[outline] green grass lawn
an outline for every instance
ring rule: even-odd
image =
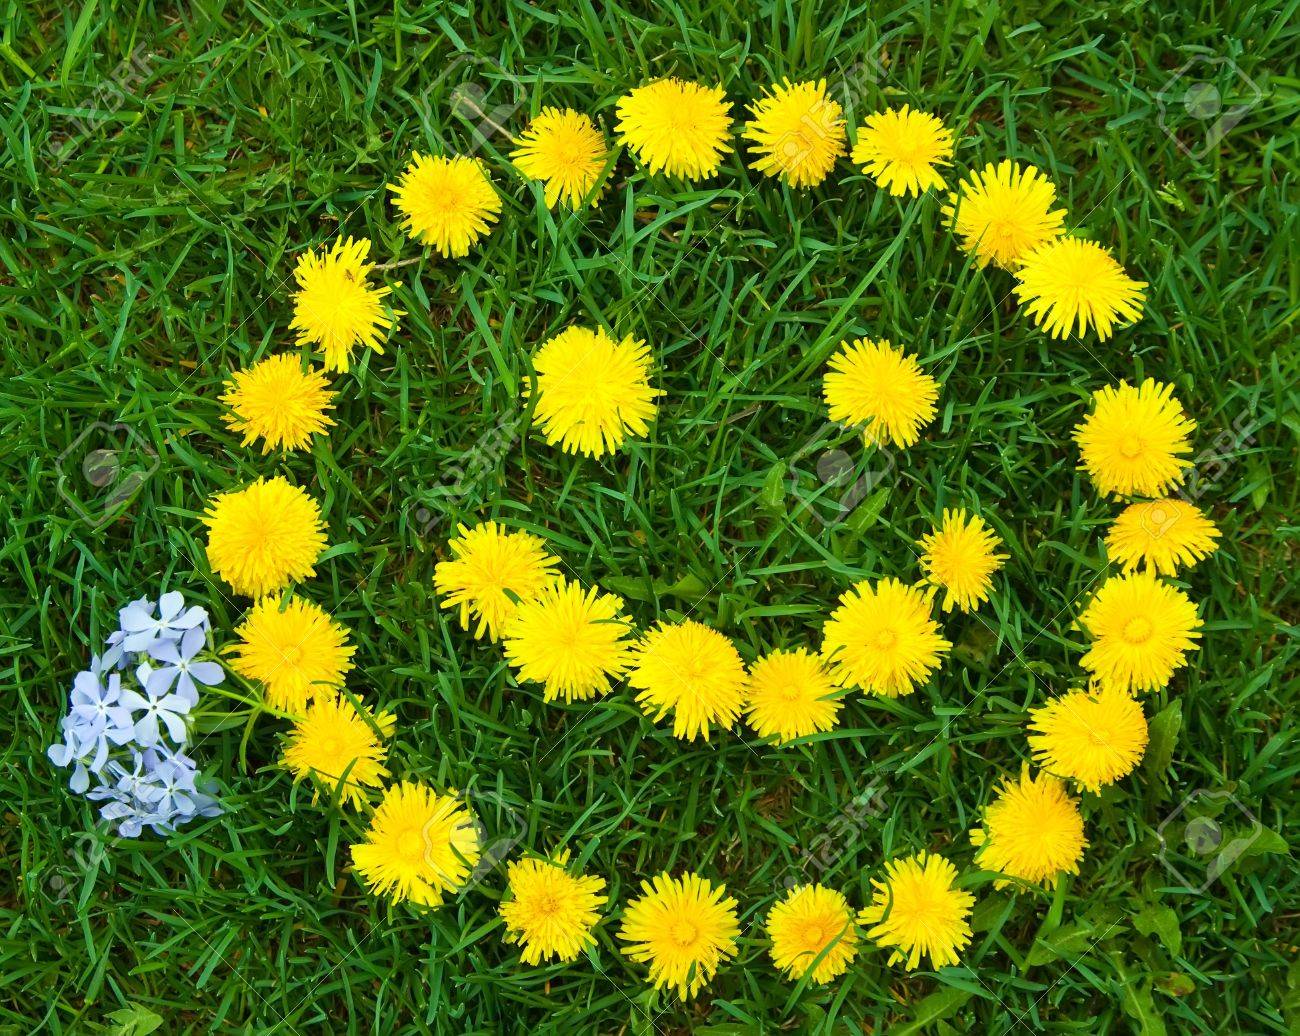
[[[1,767],[0,1033],[146,1032],[285,1033],[1267,1033],[1300,1032],[1300,878],[1287,846],[1298,824],[1300,625],[1297,473],[1300,281],[1300,3],[966,3],[700,2],[162,3],[0,4],[1,595],[0,646],[11,726]],[[470,791],[486,825],[514,853],[563,843],[610,884],[611,913],[588,960],[526,969],[496,919],[505,866],[435,913],[386,908],[350,874],[347,851],[364,821],[312,801],[276,764],[285,723],[209,697],[196,756],[221,783],[228,812],[166,839],[112,840],[46,757],[72,680],[130,599],[173,587],[209,609],[223,645],[248,605],[208,570],[199,515],[211,494],[281,472],[322,500],[332,546],[304,591],[352,629],[359,652],[349,688],[398,714],[393,772]],[[955,652],[931,684],[901,700],[849,696],[839,729],[784,751],[760,745],[746,728],[689,745],[642,717],[625,688],[596,704],[550,705],[515,684],[498,647],[471,640],[438,605],[431,574],[457,524],[493,517],[544,536],[576,577],[622,594],[639,624],[691,614],[732,636],[745,656],[813,641],[839,593],[864,576],[918,577],[913,544],[947,505],[980,506],[1011,555],[988,607],[943,621]],[[937,197],[896,201],[843,161],[821,188],[795,193],[750,171],[742,147],[701,187],[646,178],[624,154],[597,209],[553,215],[505,164],[509,136],[545,103],[589,111],[609,134],[620,94],[666,72],[725,86],[737,116],[775,78],[828,78],[853,128],[873,109],[903,102],[940,114],[958,135],[958,171],[1009,155],[1039,165],[1056,183],[1073,227],[1101,241],[1149,288],[1144,319],[1109,340],[1051,342],[1016,310],[1007,273],[974,269],[941,222]],[[1223,529],[1223,547],[1184,578],[1206,621],[1203,647],[1166,690],[1144,699],[1154,741],[1138,772],[1083,804],[1090,846],[1078,875],[1051,892],[1000,890],[974,863],[967,833],[1000,777],[1020,770],[1026,709],[1083,680],[1077,613],[1108,568],[1101,542],[1116,511],[1079,472],[1070,433],[1096,388],[1149,375],[1171,383],[1197,425],[1194,493]],[[308,453],[264,457],[224,428],[217,397],[232,369],[291,344],[289,280],[295,255],[344,233],[371,238],[404,319],[385,351],[338,377],[337,427]],[[760,924],[787,883],[816,877],[863,906],[884,859],[923,849],[952,857],[979,901],[962,967],[905,974],[873,946],[830,988],[797,988],[773,970]],[[666,396],[649,437],[602,461],[570,457],[516,426],[532,348],[578,320],[648,340]],[[740,900],[741,952],[691,1004],[653,993],[613,940],[617,912],[646,876],[697,868]],[[917,445],[883,463],[825,420],[820,373],[840,340],[870,334],[907,344],[942,383],[939,416]],[[436,261],[402,235],[385,190],[415,148],[481,154],[505,199],[500,225],[464,261]],[[146,478],[120,515],[80,463],[90,449],[111,449]],[[1225,871],[1185,844],[1187,821],[1209,815],[1220,825]],[[453,504],[439,490],[479,457]]]

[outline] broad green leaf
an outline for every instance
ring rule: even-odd
[[[109,1036],[146,1036],[162,1027],[163,1018],[142,1005],[131,1003],[126,1007],[113,1012],[107,1016],[113,1024],[108,1030]]]
[[[1009,913],[1014,901],[1008,896],[996,893],[991,893],[978,900],[970,918],[970,924],[973,932],[985,932],[1000,926]]]
[[[601,580],[602,587],[627,599],[642,602],[650,602],[654,600],[655,594],[653,589],[644,578],[638,577],[608,576]]]
[[[946,987],[924,998],[917,1004],[913,1018],[909,1023],[892,1030],[892,1036],[912,1036],[923,1032],[937,1021],[950,1017],[973,997],[972,991],[953,987]]]
[[[1126,976],[1121,992],[1121,1005],[1126,1014],[1132,1019],[1135,1033],[1139,1036],[1166,1036],[1167,1030],[1162,1017],[1154,1002],[1152,991],[1152,982],[1149,977],[1134,981]]]
[[[789,465],[779,462],[772,465],[764,480],[759,502],[763,510],[776,515],[784,515],[789,512],[786,500],[786,479]]]
[[[874,493],[853,510],[845,523],[850,530],[860,533],[875,524],[883,510],[891,491],[891,487],[882,487]]]
[[[1144,935],[1156,934],[1165,948],[1171,955],[1176,956],[1181,952],[1181,931],[1178,917],[1174,910],[1166,905],[1146,905],[1133,919],[1134,928]]]
[[[1196,983],[1186,974],[1178,972],[1172,972],[1159,976],[1154,982],[1155,987],[1167,995],[1175,997],[1188,996],[1196,990]]]
[[[1037,966],[1058,959],[1064,959],[1072,963],[1080,957],[1088,953],[1098,936],[1092,925],[1085,923],[1072,923],[1061,927],[1036,939],[1025,961],[1030,966]]]
[[[1168,769],[1172,760],[1182,722],[1181,701],[1175,700],[1158,713],[1149,723],[1149,740],[1143,764],[1143,771],[1151,778],[1163,776]]]
[[[1261,827],[1253,830],[1248,828],[1242,831],[1233,831],[1235,835],[1243,840],[1239,855],[1243,857],[1276,854],[1289,854],[1290,846],[1284,837],[1271,829]]]
[[[692,600],[696,600],[708,594],[712,587],[693,573],[688,572],[671,585],[662,588],[660,592]]]

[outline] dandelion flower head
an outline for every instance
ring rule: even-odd
[[[1217,549],[1220,532],[1215,523],[1193,504],[1177,498],[1164,497],[1132,504],[1119,515],[1106,538],[1107,554],[1120,563],[1126,573],[1142,566],[1161,575],[1175,576],[1180,568],[1194,565]]]
[[[928,582],[944,592],[941,608],[945,612],[955,607],[964,612],[972,611],[988,598],[992,587],[992,577],[1008,557],[995,552],[1003,543],[980,516],[968,516],[964,509],[945,509],[940,526],[918,542],[922,550],[920,564]]]
[[[892,444],[899,447],[909,447],[918,440],[920,429],[935,417],[938,383],[923,371],[914,357],[893,346],[888,340],[857,339],[851,343],[845,342],[831,359],[824,380],[824,396],[832,420],[851,427],[860,427],[868,444]]]
[[[649,977],[655,989],[669,988],[684,1000],[693,997],[710,981],[721,963],[736,955],[739,930],[736,900],[726,896],[725,888],[691,872],[675,879],[665,872],[642,884],[642,894],[626,906],[618,936],[627,945],[623,952],[637,963],[649,963]]]
[[[314,603],[299,597],[286,601],[279,594],[262,598],[249,611],[236,631],[239,640],[231,649],[231,668],[238,674],[261,684],[268,704],[273,708],[299,716],[303,715],[311,701],[319,696],[331,697],[352,667],[354,648],[349,642],[349,632]]]
[[[833,677],[843,687],[857,686],[869,693],[892,697],[910,693],[936,670],[952,645],[942,636],[938,623],[932,618],[932,595],[890,577],[878,581],[862,580],[844,594],[823,629],[823,656],[831,667]]]
[[[1004,778],[993,801],[984,809],[984,826],[972,832],[972,842],[978,846],[976,858],[980,866],[1026,882],[1053,887],[1060,874],[1075,874],[1087,843],[1077,801],[1069,797],[1062,782],[1051,775],[1041,774],[1034,778],[1026,764],[1018,781]]]
[[[731,641],[720,633],[689,618],[679,623],[660,623],[645,633],[634,649],[628,679],[629,685],[638,691],[636,699],[643,711],[657,721],[672,714],[674,735],[685,740],[694,740],[698,735],[707,741],[712,724],[730,730],[745,703],[747,681],[743,661]]]
[[[1077,690],[1056,697],[1030,712],[1028,742],[1038,765],[1055,776],[1072,780],[1082,788],[1095,792],[1129,774],[1143,757],[1148,741],[1148,726],[1141,704],[1125,691],[1113,689]]]
[[[749,690],[746,710],[748,723],[761,737],[774,739],[780,745],[800,737],[832,729],[842,706],[837,687],[821,657],[802,648],[792,650],[776,649],[754,662],[749,671]]]
[[[903,963],[908,971],[918,968],[923,957],[928,957],[933,968],[959,964],[961,950],[969,943],[972,934],[969,918],[974,902],[973,895],[955,887],[958,872],[951,862],[938,854],[922,853],[885,863],[885,879],[872,879],[873,901],[859,913],[858,922],[868,928],[867,935],[879,946],[890,949],[889,964]]]
[[[1065,208],[1055,208],[1056,190],[1052,182],[1032,165],[1022,167],[1008,159],[995,165],[987,164],[984,169],[971,172],[948,197],[948,203],[942,211],[959,238],[963,249],[974,256],[981,267],[991,263],[1007,269],[1014,269],[1019,260],[1038,247],[1058,238],[1064,230]]]
[[[1122,381],[1116,386],[1107,386],[1093,393],[1093,410],[1072,432],[1081,453],[1081,467],[1087,472],[1100,492],[1107,495],[1156,497],[1182,482],[1191,461],[1183,457],[1192,451],[1188,436],[1196,424],[1185,415],[1182,405],[1173,395],[1173,386],[1149,378],[1137,387]]]
[[[395,185],[388,186],[394,193],[394,204],[402,218],[402,226],[411,238],[429,246],[444,257],[463,258],[499,218],[502,204],[482,161],[462,156],[425,156],[416,152]]]
[[[327,252],[308,251],[299,257],[294,273],[297,289],[293,296],[294,315],[289,328],[296,331],[298,343],[319,346],[324,354],[325,370],[346,371],[350,369],[352,349],[360,344],[382,355],[384,339],[402,313],[386,309],[383,300],[392,291],[387,285],[371,286],[367,280],[375,265],[366,261],[370,248],[369,240],[348,238],[336,241]]]
[[[553,209],[561,200],[571,209],[576,209],[591,195],[591,204],[596,204],[595,188],[605,168],[608,152],[603,135],[589,116],[574,110],[546,107],[530,122],[510,156],[516,167],[525,177],[543,182],[546,205]]]
[[[213,572],[225,580],[235,592],[256,598],[283,589],[291,582],[315,575],[315,563],[327,545],[318,504],[302,489],[279,476],[259,480],[240,490],[218,494],[210,503],[202,519],[208,530],[207,555]]]
[[[890,109],[870,115],[857,133],[857,142],[851,153],[852,161],[864,169],[880,188],[888,191],[893,196],[918,195],[932,188],[943,188],[946,182],[936,167],[950,164],[953,148],[953,135],[935,115],[913,110],[905,104],[901,109]]]
[[[494,641],[499,640],[506,622],[514,613],[520,601],[532,600],[555,578],[558,561],[546,550],[543,540],[529,533],[509,530],[495,521],[487,521],[470,528],[460,524],[457,535],[448,544],[450,558],[436,564],[434,576],[435,590],[443,597],[442,607],[457,609],[460,626],[481,640],[485,635]]]
[[[1092,645],[1080,664],[1098,678],[1102,687],[1131,692],[1155,691],[1167,685],[1176,670],[1185,665],[1187,652],[1197,649],[1201,626],[1195,603],[1182,590],[1163,581],[1147,570],[1107,579],[1079,618],[1079,625],[1091,635]]]
[[[599,457],[617,450],[630,436],[644,437],[656,409],[655,399],[663,393],[649,384],[651,358],[647,345],[628,336],[617,342],[603,328],[591,329],[572,325],[544,343],[533,359],[538,392],[533,414],[549,444],[559,445],[564,452]]]
[[[313,369],[304,371],[299,357],[290,353],[266,357],[249,368],[235,372],[224,384],[225,391],[220,400],[230,409],[222,416],[225,423],[243,436],[242,445],[247,446],[261,438],[263,455],[273,449],[298,450],[309,447],[313,435],[324,433],[334,422],[327,412],[332,408],[334,396],[323,373]]]
[[[395,720],[391,713],[373,716],[342,696],[318,695],[289,733],[282,761],[297,782],[312,777],[323,786],[327,795],[333,795],[337,788],[342,802],[357,807],[364,805],[368,789],[378,788],[389,773],[384,763],[386,752],[385,741],[392,736]]]
[[[730,113],[724,90],[674,78],[664,78],[634,89],[619,100],[617,108],[619,137],[653,175],[662,172],[692,181],[716,174],[724,156],[733,150],[730,140]]]
[[[853,911],[842,893],[817,884],[796,886],[771,909],[766,924],[773,963],[790,978],[799,979],[808,974],[811,983],[826,984],[844,972],[858,953],[858,938]]]
[[[597,876],[571,874],[567,867],[568,855],[565,851],[554,860],[529,857],[512,862],[507,871],[509,897],[502,902],[499,911],[506,928],[506,941],[522,945],[521,961],[533,966],[553,958],[561,962],[575,961],[585,948],[595,944],[593,929],[600,918],[600,910],[609,899],[602,893],[606,881]]]
[[[1136,322],[1142,314],[1146,282],[1132,279],[1106,248],[1093,242],[1072,237],[1061,237],[1039,246],[1023,255],[1015,272],[1017,282],[1013,291],[1031,319],[1054,339],[1068,337],[1075,326],[1080,337],[1092,326],[1102,342],[1109,339],[1117,326]]]
[[[626,670],[632,648],[632,625],[623,612],[623,599],[594,588],[585,589],[575,582],[561,577],[542,589],[534,598],[520,603],[504,627],[503,646],[507,661],[516,668],[519,680],[542,683],[545,700],[583,701],[609,692],[612,678],[620,677]]]
[[[845,153],[846,132],[841,106],[827,95],[826,80],[793,83],[787,78],[751,106],[753,118],[745,127],[743,136],[751,142],[756,157],[751,166],[761,173],[778,177],[791,187],[804,188],[818,185],[830,174],[838,157]]]
[[[445,896],[463,887],[480,857],[479,837],[471,815],[457,796],[438,793],[421,783],[402,781],[387,788],[362,840],[351,846],[352,865],[362,882],[375,893],[391,897],[396,904],[407,901],[426,907],[441,906]]]

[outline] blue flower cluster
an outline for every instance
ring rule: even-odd
[[[100,816],[117,824],[118,835],[137,838],[146,826],[165,834],[199,816],[210,817],[222,812],[210,782],[204,782],[193,760],[183,753],[189,738],[189,711],[198,704],[200,687],[220,684],[225,675],[220,663],[198,658],[207,643],[210,621],[203,607],[186,608],[182,594],[173,590],[154,602],[146,598],[132,602],[119,613],[120,628],[108,637],[104,654],[92,658],[90,668],[74,677],[68,713],[61,722],[62,740],[48,747],[48,756],[56,766],[72,769],[70,789],[103,804]],[[92,774],[98,783],[91,788]]]

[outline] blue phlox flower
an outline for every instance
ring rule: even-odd
[[[101,818],[110,822],[119,822],[115,832],[120,836],[128,838],[136,838],[142,833],[144,818],[148,814],[141,814],[136,803],[119,800],[109,802],[101,808],[100,813]]]
[[[146,599],[133,602],[121,611],[119,617],[122,630],[126,635],[122,645],[127,652],[145,651],[158,640],[177,640],[189,629],[207,626],[208,618],[205,610],[197,605],[186,610],[183,595],[176,590],[162,595],[156,606]]]
[[[84,731],[83,737],[104,735],[118,745],[126,743],[131,737],[132,718],[130,710],[121,703],[121,680],[117,673],[110,674],[107,680],[103,680],[91,670],[77,674],[70,697],[71,706],[69,714]]]
[[[172,755],[161,756],[153,769],[149,781],[141,787],[141,799],[151,807],[154,812],[183,815],[187,819],[193,816],[196,804],[193,797],[197,792],[196,784],[197,768],[191,759],[182,753],[176,753]]]
[[[85,793],[89,786],[90,780],[89,764],[94,758],[94,753],[87,753],[74,723],[70,722],[71,717],[65,717],[62,722],[63,740],[50,745],[47,750],[47,756],[54,765],[63,768],[72,767],[73,773],[69,780],[70,789],[79,794]]]
[[[188,701],[192,707],[198,704],[199,696],[198,685],[213,686],[222,682],[225,674],[220,664],[212,661],[196,661],[195,657],[206,640],[205,632],[199,626],[186,631],[180,641],[158,641],[148,651],[155,661],[164,663],[161,667],[151,672],[149,685],[165,691],[175,682],[176,692]]]
[[[124,668],[128,660],[124,644],[126,633],[119,628],[109,635],[105,642],[106,650],[99,658],[100,664],[104,670]]]
[[[194,761],[179,750],[188,742],[188,713],[199,703],[200,689],[221,683],[226,675],[220,662],[199,658],[208,645],[209,617],[203,607],[185,607],[183,595],[174,590],[153,601],[145,597],[131,602],[119,612],[120,628],[108,636],[104,652],[91,658],[90,667],[74,677],[67,712],[60,721],[59,739],[46,750],[53,765],[70,770],[69,788],[100,805],[99,814],[122,837],[137,838],[148,828],[165,835],[197,817],[213,817],[223,812],[214,782],[204,781]]]
[[[162,728],[165,727],[167,734],[176,745],[184,745],[187,740],[186,718],[192,704],[180,695],[161,691],[161,682],[156,673],[151,675],[142,694],[130,688],[122,692],[121,702],[131,713],[133,724],[133,739],[139,747],[150,748],[159,744]]]

